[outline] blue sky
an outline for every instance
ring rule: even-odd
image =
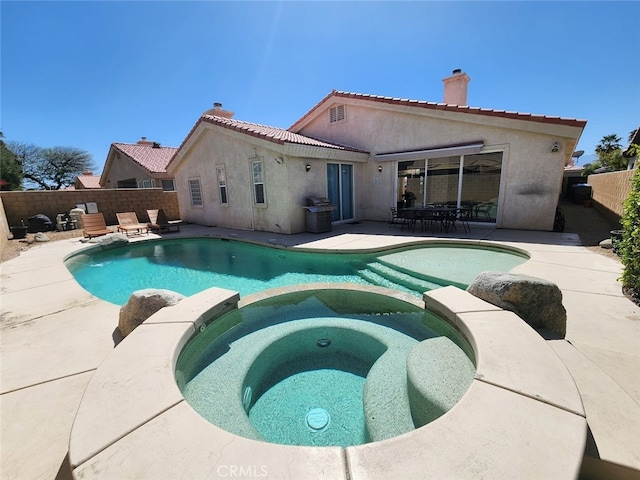
[[[239,119],[287,129],[333,89],[438,102],[442,100],[442,79],[459,67],[470,76],[468,104],[474,106],[589,120],[578,147],[586,152],[579,164],[583,164],[602,137],[615,132],[626,146],[628,134],[640,125],[640,63],[637,58],[639,2],[500,2],[397,2],[340,2],[91,1],[45,2],[3,0],[0,5],[1,27],[1,129],[6,139],[44,146],[72,146],[91,152],[99,175],[112,142],[134,143],[142,136],[166,146],[179,146],[203,111],[219,101]]]

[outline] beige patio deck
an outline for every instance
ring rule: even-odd
[[[76,239],[55,242],[32,248],[17,258],[1,264],[2,292],[0,390],[0,474],[2,479],[33,479],[70,478],[66,459],[72,422],[86,386],[93,373],[114,348],[119,307],[93,297],[77,284],[61,262],[64,256],[86,246]],[[637,478],[640,473],[640,309],[622,295],[618,280],[622,267],[620,263],[584,249],[575,234],[501,230],[473,227],[470,234],[455,232],[440,237],[486,240],[512,245],[530,252],[531,259],[513,271],[553,281],[561,288],[568,318],[566,339],[546,341],[569,369],[579,389],[593,439],[589,446],[583,467],[584,478]],[[422,239],[425,235],[399,230],[384,223],[363,222],[338,226],[326,234],[283,235],[187,225],[178,233],[170,233],[166,237],[203,235],[249,239],[269,243],[324,249],[356,249],[384,247]]]

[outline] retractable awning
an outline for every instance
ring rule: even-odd
[[[477,142],[461,144],[434,147],[425,149],[397,152],[383,153],[374,155],[373,157],[377,162],[396,161],[409,161],[429,158],[429,159],[472,154],[479,153],[484,145],[484,141],[477,141]]]

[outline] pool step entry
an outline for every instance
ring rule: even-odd
[[[371,262],[366,265],[366,269],[358,271],[361,277],[380,286],[388,287],[421,294],[426,291],[430,291],[441,287],[444,285],[427,280],[403,272],[387,264],[379,262]]]

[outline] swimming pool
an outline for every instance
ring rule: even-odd
[[[326,288],[292,292],[257,301],[224,315],[208,325],[185,346],[177,361],[176,380],[187,402],[208,421],[228,431],[247,438],[289,445],[336,446],[346,447],[394,437],[411,431],[436,419],[457,403],[472,382],[476,370],[471,347],[455,329],[435,314],[414,303],[369,291]],[[411,371],[417,357],[419,366]]]
[[[118,248],[85,250],[68,258],[65,264],[78,283],[96,297],[118,305],[124,305],[134,291],[149,288],[167,289],[189,296],[215,286],[237,291],[243,296],[276,287],[323,282],[345,282],[394,288],[418,295],[442,286],[453,285],[466,288],[481,271],[508,271],[527,260],[526,256],[517,252],[485,246],[444,243],[433,243],[366,253],[329,253],[254,244],[241,241],[215,238],[185,238],[179,239],[137,242]]]

